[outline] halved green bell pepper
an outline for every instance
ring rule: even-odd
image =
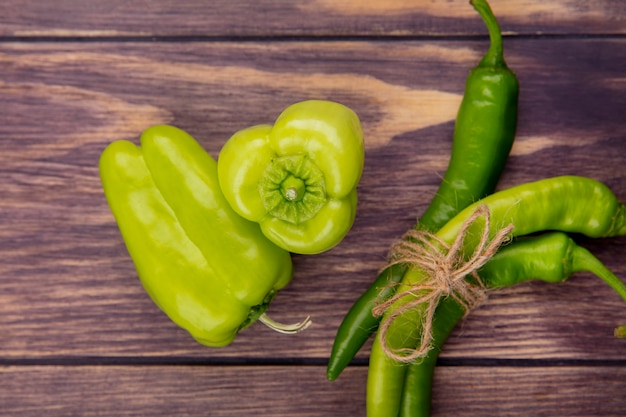
[[[188,331],[199,343],[210,346],[223,346],[229,344],[240,330],[255,321],[264,312],[273,296],[292,279],[292,264],[290,254],[265,238],[257,224],[244,219],[234,212],[223,196],[218,182],[216,161],[186,132],[171,126],[154,126],[144,131],[141,137],[141,148],[126,140],[114,141],[102,153],[99,165],[102,183],[106,197],[134,263],[143,286],[154,302],[177,324]]]
[[[220,184],[226,198],[236,212],[247,219],[259,223],[264,234],[277,245],[293,253],[308,254],[320,253],[333,247],[343,239],[354,223],[357,204],[357,187],[362,173],[364,161],[364,145],[362,128],[357,115],[349,108],[338,103],[319,100],[311,100],[294,104],[283,111],[273,125],[258,125],[237,132],[223,145],[218,160],[218,175]]]

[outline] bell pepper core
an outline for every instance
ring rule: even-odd
[[[284,110],[273,125],[258,125],[236,132],[221,149],[218,161],[218,178],[225,197],[237,213],[249,220],[259,223],[264,234],[277,245],[293,253],[312,254],[323,252],[333,247],[343,239],[354,223],[357,203],[357,186],[363,170],[364,158],[363,132],[357,115],[350,109],[338,103],[320,100],[310,100],[297,103]]]
[[[267,318],[264,313],[275,294],[290,282],[293,270],[290,254],[272,243],[263,235],[258,225],[237,215],[226,201],[219,186],[216,161],[186,132],[171,126],[153,126],[142,133],[140,147],[127,140],[118,140],[108,145],[101,155],[99,166],[103,189],[144,288],[155,303],[170,319],[190,333],[199,343],[209,346],[222,346],[230,344],[240,330],[259,320],[284,333],[296,332],[308,326],[309,320],[290,326],[281,325]]]

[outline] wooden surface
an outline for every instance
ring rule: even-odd
[[[468,69],[476,64],[488,45],[485,28],[467,1],[231,1],[2,1],[0,12],[0,416],[363,416],[369,344],[335,383],[325,381],[325,366],[337,327],[350,305],[374,278],[391,242],[412,226],[433,195],[448,162],[454,119]],[[109,142],[123,138],[136,141],[141,131],[154,123],[172,123],[190,132],[214,157],[233,132],[256,123],[270,123],[289,103],[312,98],[335,100],[352,107],[360,116],[366,133],[366,162],[356,223],[347,238],[333,250],[317,256],[294,256],[296,272],[293,283],[278,296],[269,311],[276,320],[291,321],[310,313],[315,324],[303,334],[282,337],[257,324],[241,334],[231,346],[219,350],[201,347],[153,306],[141,287],[101,191],[97,167],[98,155]],[[626,306],[610,289],[589,274],[579,273],[562,285],[531,283],[493,293],[487,304],[472,313],[450,337],[437,368],[433,416],[626,416],[626,341],[612,338],[614,324],[626,324]],[[560,174],[586,175],[607,183],[623,201],[626,195],[626,2],[615,0],[491,0],[505,34],[505,56],[521,81],[518,137],[499,188]],[[626,237],[598,240],[576,237],[626,281]]]

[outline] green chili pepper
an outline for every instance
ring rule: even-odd
[[[626,234],[626,209],[607,186],[593,179],[576,176],[560,176],[523,184],[497,192],[469,206],[448,222],[436,235],[442,241],[449,244],[455,240],[465,221],[472,216],[478,208],[484,206],[490,211],[492,220],[489,225],[489,234],[491,239],[499,229],[510,224],[514,226],[512,236],[521,236],[540,231],[551,230],[580,233],[590,237],[608,237]],[[485,220],[480,218],[470,226],[464,240],[464,251],[469,254],[474,250],[485,226]],[[410,268],[403,278],[402,285],[410,285],[424,279],[421,269]]]
[[[574,273],[585,271],[593,273],[604,281],[611,287],[626,301],[626,286],[588,250],[579,246],[567,235],[561,232],[552,232],[540,236],[520,238],[511,244],[500,249],[478,273],[487,288],[494,289],[506,287],[534,279],[552,283],[563,282]],[[427,417],[430,413],[433,377],[437,359],[447,337],[466,313],[465,309],[452,297],[443,298],[438,306],[433,321],[433,332],[432,349],[420,362],[407,365],[406,374],[402,390],[395,393],[396,396],[400,395],[400,417]]]
[[[419,227],[434,233],[464,207],[492,193],[503,169],[514,141],[517,123],[519,84],[516,76],[506,65],[503,55],[503,44],[499,25],[485,0],[475,0],[471,3],[481,15],[489,31],[490,46],[487,52],[477,66],[471,70],[466,82],[465,92],[456,120],[453,143],[460,144],[453,148],[448,168],[432,201],[420,219]]]
[[[292,276],[292,265],[289,253],[273,244],[263,236],[258,225],[242,218],[230,208],[219,187],[216,162],[190,135],[172,126],[155,126],[145,130],[141,136],[141,149],[128,141],[122,140],[111,143],[101,155],[99,166],[103,189],[144,288],[155,303],[170,319],[190,333],[199,343],[210,346],[223,346],[229,344],[239,331],[260,317],[277,291],[289,283]]]
[[[218,161],[219,181],[226,198],[236,212],[247,219],[259,223],[264,234],[277,245],[291,252],[305,254],[314,254],[330,249],[342,240],[352,226],[356,216],[357,194],[356,188],[362,174],[364,159],[364,146],[362,129],[357,115],[350,109],[338,103],[318,100],[312,100],[294,104],[281,113],[274,125],[259,125],[235,133],[222,148]]]
[[[466,220],[480,207],[487,207],[493,220],[488,224],[489,234],[492,238],[500,228],[510,224],[514,226],[512,236],[522,236],[541,231],[554,230],[565,232],[581,233],[590,237],[608,237],[626,234],[626,208],[606,185],[592,179],[574,176],[561,176],[524,184],[495,193],[469,206],[452,219],[435,234],[445,244],[451,244],[457,237]],[[368,376],[367,401],[368,417],[396,415],[400,407],[400,398],[388,394],[391,390],[402,389],[406,367],[386,356],[377,336],[372,346]],[[420,338],[420,328],[422,309],[416,308],[407,311],[388,327],[386,343],[395,349],[413,348]],[[463,248],[465,253],[473,253],[485,225],[485,219],[478,219],[466,232]],[[424,280],[424,272],[420,269],[410,267],[397,291],[402,291]],[[384,315],[389,315],[410,300],[404,298],[397,301]]]
[[[479,12],[488,28],[490,37],[490,48],[476,67],[471,70],[466,82],[464,95],[456,119],[451,157],[444,177],[435,196],[415,227],[419,229],[435,232],[462,209],[468,205],[492,193],[504,167],[514,140],[516,129],[519,86],[516,76],[506,65],[503,55],[503,44],[499,26],[486,1],[474,1],[473,5]],[[337,332],[327,368],[327,376],[330,381],[336,379],[377,327],[379,319],[371,315],[372,308],[381,301],[393,295],[395,283],[399,282],[407,269],[401,265],[397,265],[382,271],[366,292],[358,299],[346,315]]]
[[[381,302],[393,296],[396,290],[396,284],[401,281],[408,268],[402,264],[395,264],[384,269],[370,286],[355,302],[343,319],[337,331],[327,366],[327,380],[334,381],[352,360],[356,354],[378,327],[380,318],[372,315],[373,308]]]

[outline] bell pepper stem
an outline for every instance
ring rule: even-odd
[[[309,315],[302,321],[297,323],[291,324],[286,324],[280,323],[272,319],[265,313],[262,313],[258,320],[273,330],[285,334],[294,334],[302,331],[308,328],[312,323]]]

